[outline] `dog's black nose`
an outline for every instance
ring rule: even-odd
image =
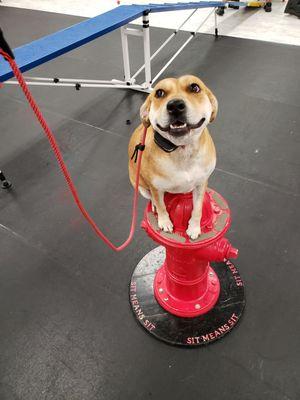
[[[185,111],[186,107],[186,105],[184,101],[180,99],[171,99],[167,104],[167,109],[170,115],[171,114],[179,114]]]

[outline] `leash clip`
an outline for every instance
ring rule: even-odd
[[[131,161],[133,158],[135,163],[137,162],[138,155],[138,151],[144,151],[145,147],[146,146],[140,143],[135,146],[135,149],[131,157]]]

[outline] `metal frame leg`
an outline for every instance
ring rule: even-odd
[[[141,87],[146,90],[151,88],[151,82],[152,84],[151,75],[151,65],[150,42],[149,17],[149,12],[144,12],[143,17],[143,26],[142,30],[134,29],[126,27],[121,27],[121,32],[122,50],[123,56],[124,74],[125,82],[130,86],[135,83],[135,76],[131,77],[130,68],[130,61],[128,43],[128,35],[141,36],[143,37],[144,59],[145,81]]]
[[[149,13],[145,12],[143,16],[143,36],[144,54],[145,74],[145,80],[144,85],[147,89],[151,87],[152,80],[151,75],[151,64],[150,43],[150,39],[149,18]]]
[[[130,82],[131,77],[130,74],[130,64],[129,55],[128,42],[128,38],[125,32],[126,32],[126,28],[125,27],[121,27],[121,32],[122,50],[123,56],[124,74],[124,78],[126,82]]]

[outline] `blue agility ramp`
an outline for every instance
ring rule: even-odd
[[[22,72],[27,71],[74,49],[123,26],[147,13],[183,10],[188,9],[209,8],[222,7],[225,3],[218,1],[198,1],[200,2],[178,3],[169,4],[171,3],[121,6],[105,13],[49,35],[22,46],[14,49],[14,53],[18,66]],[[14,77],[7,62],[2,59],[0,61],[0,83]],[[239,5],[243,5],[243,3],[235,3]]]

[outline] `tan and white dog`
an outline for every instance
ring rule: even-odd
[[[214,95],[200,79],[194,76],[188,75],[177,79],[173,78],[165,79],[159,82],[141,107],[140,114],[143,123],[134,132],[130,140],[128,151],[129,157],[129,174],[131,183],[135,185],[136,169],[136,164],[131,157],[135,150],[136,145],[140,142],[144,126],[149,126],[147,134],[144,153],[141,166],[139,191],[144,197],[151,199],[153,207],[157,212],[159,228],[167,232],[172,232],[173,227],[164,202],[164,193],[182,193],[193,192],[193,209],[187,231],[188,236],[192,239],[196,239],[201,233],[200,223],[202,214],[202,205],[208,179],[216,166],[216,154],[214,144],[206,126],[216,118],[218,104]]]

